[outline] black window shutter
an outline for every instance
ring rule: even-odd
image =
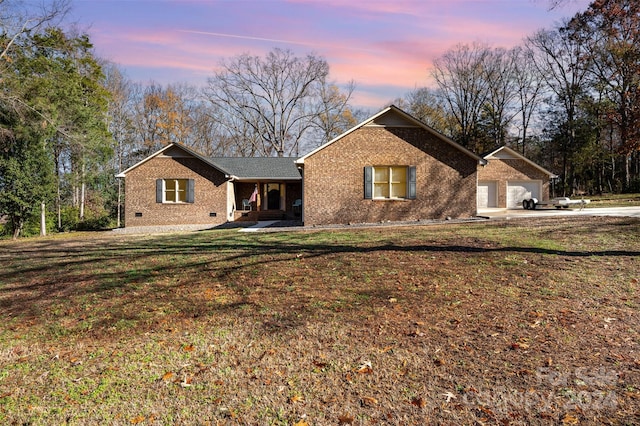
[[[163,201],[163,179],[156,179],[156,203],[162,203]]]
[[[191,203],[195,202],[194,201],[194,180],[192,179],[188,179],[187,184],[187,191],[186,202]]]
[[[367,199],[372,199],[373,185],[373,167],[367,165],[364,169],[364,198]]]
[[[411,199],[415,199],[416,197],[416,166],[410,166],[408,169],[408,191],[407,198]]]

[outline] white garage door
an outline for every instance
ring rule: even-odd
[[[507,182],[507,208],[516,208],[524,199],[535,198],[540,199],[540,187],[541,185],[539,181],[520,181],[516,182]]]
[[[497,207],[496,186],[497,188],[496,182],[478,181],[477,198],[477,206],[479,209],[486,208]]]

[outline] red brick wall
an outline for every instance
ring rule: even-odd
[[[496,188],[497,192],[497,208],[507,208],[507,181],[516,181],[537,180],[541,181],[541,195],[544,200],[549,199],[549,190],[550,184],[549,175],[521,159],[489,159],[487,166],[478,166],[478,181],[493,181],[497,182]]]
[[[305,159],[304,170],[304,225],[351,223],[369,223],[383,221],[405,221],[410,220],[470,217],[476,215],[476,191],[477,161],[449,144],[421,128],[405,127],[390,128],[376,127],[362,127]],[[364,166],[416,166],[417,176],[417,196],[415,200],[364,200]]]
[[[194,158],[159,156],[144,163],[127,173],[125,180],[125,226],[129,227],[136,226],[196,224],[218,224],[226,222],[227,201],[226,196],[226,180],[223,174],[200,160]],[[194,179],[194,203],[182,203],[178,204],[166,203],[156,203],[156,179],[168,179],[166,178],[187,179]],[[136,217],[134,213],[142,213],[142,217]],[[209,213],[216,213],[216,217],[211,217]]]

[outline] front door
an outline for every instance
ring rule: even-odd
[[[281,197],[280,188],[280,183],[267,183],[267,210],[280,210],[280,201]]]

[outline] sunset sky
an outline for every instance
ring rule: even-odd
[[[298,56],[312,52],[325,58],[330,66],[332,80],[339,84],[354,80],[357,87],[351,102],[360,107],[379,108],[414,88],[430,85],[429,74],[432,60],[457,44],[479,42],[508,48],[521,43],[523,38],[542,28],[546,28],[587,8],[589,0],[569,0],[559,8],[549,11],[549,0],[74,0],[72,15],[80,28],[88,32],[99,56],[118,63],[132,80],[145,83],[151,81],[163,84],[184,82],[203,87],[222,59],[245,53],[261,56],[276,47],[293,50]]]

